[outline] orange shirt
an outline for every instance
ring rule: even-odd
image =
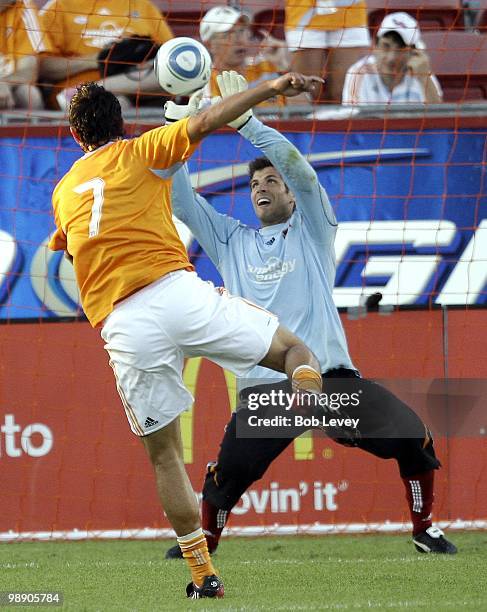
[[[47,36],[43,32],[39,21],[37,8],[28,0],[18,0],[13,5],[0,13],[0,78],[9,76],[16,71],[16,61],[22,57],[35,55],[39,53],[52,51],[52,46]]]
[[[320,30],[338,30],[346,28],[362,27],[367,26],[367,17],[366,4],[364,0],[332,0],[323,2],[319,0],[286,0],[285,13],[286,29],[291,30],[302,28]]]
[[[49,0],[40,11],[40,17],[44,30],[49,33],[54,47],[54,54],[63,57],[96,56],[100,50],[111,42],[134,35],[149,36],[157,43],[162,44],[174,36],[157,7],[148,0],[95,0],[88,2],[77,0]],[[98,71],[89,70],[75,75],[59,84],[60,89],[91,80],[97,81],[100,77]]]
[[[93,326],[99,325],[113,309],[114,304],[130,294],[172,271],[180,269],[192,269],[184,246],[173,223],[170,196],[171,180],[161,180],[149,168],[163,169],[185,160],[193,153],[197,143],[190,143],[187,133],[188,118],[165,127],[159,127],[131,140],[117,140],[103,146],[77,160],[55,188],[52,198],[56,229],[49,243],[51,250],[66,250],[71,254],[84,311]]]

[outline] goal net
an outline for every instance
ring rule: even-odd
[[[435,521],[440,525],[459,528],[487,528],[487,423],[484,410],[487,387],[487,320],[486,69],[482,10],[472,15],[446,5],[436,13],[409,11],[421,24],[431,62],[444,91],[444,104],[436,106],[341,108],[337,99],[324,104],[256,109],[256,113],[286,136],[311,163],[330,198],[339,223],[335,246],[337,269],[334,297],[346,332],[353,362],[365,377],[383,381],[416,408],[434,432],[437,452],[443,466],[436,478]],[[54,186],[82,152],[70,136],[64,111],[31,107],[0,111],[0,460],[2,475],[2,502],[0,506],[0,540],[105,537],[166,537],[173,534],[157,500],[152,470],[139,441],[130,433],[98,330],[93,330],[83,315],[71,264],[46,246],[54,227],[50,200]],[[407,505],[395,462],[380,460],[355,449],[345,448],[321,436],[306,435],[295,440],[234,507],[228,534],[310,533],[387,531],[409,529]],[[196,493],[200,493],[207,462],[216,459],[224,428],[236,403],[236,377],[205,360],[193,357],[185,362],[184,381],[196,399],[192,409],[182,416],[184,458]],[[254,227],[258,226],[249,195],[247,164],[259,152],[234,130],[223,130],[206,138],[188,163],[193,185],[216,209]],[[261,44],[264,30],[284,44],[284,5],[249,0],[240,7],[249,13],[255,44]],[[199,21],[213,3],[162,2],[158,6],[175,34],[197,37]],[[148,104],[134,94],[125,113],[128,135],[136,135],[161,123],[162,103]],[[220,275],[187,227],[177,224],[199,276],[220,285]],[[372,38],[389,7],[386,0],[368,6]],[[264,261],[257,273],[264,282],[275,282],[284,262]]]

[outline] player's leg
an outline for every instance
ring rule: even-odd
[[[170,280],[149,286],[120,303],[108,317],[102,329],[102,336],[106,343],[120,396],[133,432],[141,438],[154,467],[158,493],[169,520],[176,532],[181,549],[191,571],[192,581],[187,588],[187,596],[194,598],[223,596],[223,585],[215,574],[199,519],[197,502],[184,467],[178,415],[192,405],[193,399],[182,382],[183,352],[173,342],[167,332],[161,327],[157,309],[166,307],[163,298]]]
[[[293,438],[240,438],[237,434],[237,414],[234,414],[227,426],[221,443],[217,461],[209,464],[203,488],[202,515],[202,526],[206,535],[210,552],[214,552],[217,547],[223,530],[233,508],[239,501],[244,492],[255,482],[262,478],[269,466],[292,442]]]
[[[319,363],[314,355],[306,346],[303,342],[283,326],[279,326],[276,330],[272,338],[270,346],[266,355],[259,363],[259,365],[282,372],[285,372],[292,384],[294,389],[320,392],[322,383]]]
[[[278,318],[270,312],[244,299],[214,288],[212,284],[201,280],[195,273],[186,273],[178,279],[179,304],[185,304],[186,317],[182,317],[179,309],[167,314],[166,323],[171,329],[172,336],[187,356],[203,356],[209,359],[239,376],[245,376],[257,364],[285,373],[293,384],[293,389],[314,392],[321,392],[321,377],[319,364],[316,358],[300,339],[279,324]]]
[[[413,540],[418,550],[425,552],[446,553],[451,554],[457,551],[454,545],[447,541],[441,531],[432,525],[432,516],[434,496],[434,473],[441,465],[435,454],[432,438],[426,426],[415,412],[386,388],[365,379],[358,378],[347,381],[349,394],[360,389],[360,405],[347,407],[348,414],[353,418],[360,418],[359,429],[362,437],[357,441],[356,446],[378,457],[386,459],[394,458],[398,463],[400,474],[406,493],[406,497],[413,527]],[[330,380],[325,383],[329,391]]]
[[[198,504],[184,466],[179,418],[178,417],[165,427],[141,439],[153,466],[155,474],[158,494],[165,512],[177,535],[182,536],[193,532],[200,527]]]
[[[210,557],[206,539],[201,526],[198,503],[184,465],[179,416],[163,429],[142,438],[143,443],[154,468],[158,493],[160,500],[168,519],[176,533],[181,556],[186,559],[192,573],[192,584],[188,585],[187,596],[196,594],[200,597],[204,596],[217,597],[223,596],[223,585],[218,579]]]
[[[243,438],[237,436],[237,416],[246,420],[251,412],[241,404],[233,415],[226,427],[216,462],[210,462],[204,481],[202,507],[202,526],[207,539],[209,551],[213,553],[217,548],[221,535],[230,515],[231,510],[239,501],[241,496],[252,484],[263,476],[269,466],[292,442],[293,438]],[[266,391],[283,389],[289,392],[289,383],[285,381],[281,383],[259,386],[257,389]],[[167,551],[166,558],[182,558],[179,547],[175,546]]]
[[[173,422],[152,434],[145,436],[142,440],[153,466],[155,472],[157,489],[160,500],[168,519],[176,533],[179,547],[191,570],[192,582],[199,589],[205,589],[205,581],[211,580],[216,575],[208,550],[206,540],[201,527],[198,504],[195,495],[184,466],[179,420],[178,416]]]

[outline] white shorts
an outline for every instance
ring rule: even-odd
[[[300,28],[286,31],[286,39],[289,50],[294,51],[308,48],[315,49],[363,47],[370,47],[371,43],[370,34],[367,27],[346,28],[338,30],[321,30],[307,29],[307,27]]]
[[[275,315],[241,298],[233,296],[200,279],[194,272],[177,271],[168,274],[117,304],[111,314],[105,319],[101,332],[115,376],[119,393],[132,431],[139,436],[150,434],[166,426],[182,412],[190,408],[194,398],[183,384],[182,376],[184,357],[203,356],[241,377],[265,357],[279,323]]]

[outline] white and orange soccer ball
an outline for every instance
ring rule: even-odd
[[[205,86],[210,78],[212,66],[211,56],[205,46],[199,42],[189,37],[177,37],[166,42],[158,50],[154,63],[154,70],[158,81],[163,90],[176,95],[188,95]]]

